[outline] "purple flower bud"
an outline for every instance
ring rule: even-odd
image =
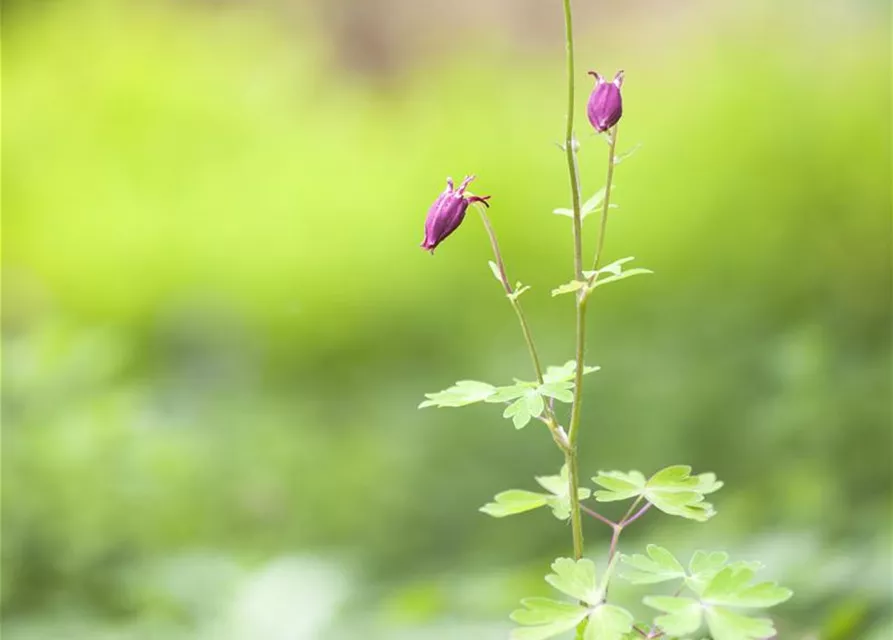
[[[425,237],[420,246],[433,254],[435,248],[454,231],[458,228],[463,220],[469,204],[479,201],[488,207],[487,201],[491,196],[475,196],[465,192],[468,184],[474,180],[474,175],[465,177],[457,190],[451,178],[447,178],[447,188],[434,202],[428,212],[425,224]]]
[[[589,74],[596,78],[596,84],[588,100],[587,113],[590,122],[597,132],[601,133],[613,127],[619,120],[622,114],[622,101],[620,89],[624,78],[624,72],[620,71],[616,74],[613,81],[609,83],[596,72],[590,70]]]

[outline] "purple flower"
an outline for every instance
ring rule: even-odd
[[[457,190],[451,178],[447,178],[447,189],[439,195],[430,208],[425,223],[425,234],[424,239],[420,246],[433,254],[434,249],[454,231],[458,228],[464,218],[466,210],[471,203],[480,202],[487,206],[487,201],[491,196],[477,196],[465,193],[468,184],[474,180],[474,175],[465,177]]]
[[[587,112],[590,123],[600,133],[608,130],[618,122],[622,114],[622,101],[620,89],[624,78],[624,72],[620,71],[616,74],[613,81],[609,83],[596,72],[590,70],[589,74],[596,78],[596,84],[588,100]]]

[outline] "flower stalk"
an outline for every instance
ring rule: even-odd
[[[537,383],[541,386],[544,382],[543,371],[541,363],[530,328],[517,294],[508,278],[496,235],[485,209],[483,201],[480,205],[476,205],[489,238],[499,278],[508,299],[518,319],[527,348],[533,365]],[[545,407],[545,416],[543,421],[548,427],[552,435],[553,439],[561,450],[567,453],[569,446],[568,437],[558,422],[551,404],[547,403]]]
[[[568,448],[565,452],[565,459],[569,472],[570,515],[572,532],[574,557],[579,560],[583,557],[584,545],[580,504],[578,495],[579,481],[577,445],[582,397],[582,385],[584,369],[585,340],[586,297],[582,289],[575,297],[575,360],[576,364],[574,394],[568,431]],[[573,23],[571,0],[563,0],[566,44],[567,90],[568,95],[564,146],[570,182],[573,217],[574,272],[576,280],[583,280],[582,231],[581,193],[577,157],[577,145],[574,134],[575,77]]]
[[[608,213],[610,206],[610,198],[615,165],[616,165],[616,146],[618,131],[618,125],[615,124],[613,128],[609,133],[609,153],[604,198],[602,203],[602,207],[599,232],[596,251],[593,263],[592,270],[596,271],[599,267],[602,256],[607,223]]]

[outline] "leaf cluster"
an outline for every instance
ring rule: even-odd
[[[729,562],[729,556],[724,552],[695,551],[686,569],[666,548],[648,544],[645,555],[621,556],[621,560],[627,569],[621,571],[620,577],[634,584],[655,584],[678,580],[692,594],[687,596],[669,596],[657,595],[644,597],[643,603],[663,613],[655,618],[654,625],[671,637],[684,637],[699,631],[705,622],[714,640],[755,640],[773,637],[776,633],[772,621],[767,618],[749,616],[740,610],[764,609],[783,603],[792,596],[792,592],[774,582],[753,582],[756,572],[762,565],[752,562]]]
[[[631,276],[654,273],[651,270],[637,267],[624,269],[624,265],[632,261],[634,256],[619,259],[601,268],[590,271],[582,271],[586,280],[573,280],[558,287],[551,292],[553,297],[560,295],[584,290],[586,296],[596,288],[605,284],[625,279]]]
[[[566,465],[561,468],[559,475],[535,477],[535,480],[549,493],[540,493],[515,489],[502,492],[494,496],[494,501],[483,506],[479,510],[494,517],[504,517],[530,511],[543,506],[549,506],[552,510],[554,516],[561,520],[567,520],[570,515],[570,498],[568,469]],[[591,489],[580,487],[578,491],[578,498],[583,501],[591,496]]]
[[[516,429],[524,428],[532,419],[542,416],[550,399],[566,403],[572,403],[576,365],[575,361],[571,360],[560,366],[549,366],[543,375],[543,383],[515,380],[514,384],[499,387],[483,382],[471,380],[461,380],[443,391],[426,394],[426,400],[420,404],[418,408],[435,407],[459,407],[481,402],[506,404],[502,417],[511,419]],[[600,370],[598,366],[584,366],[584,375]]]
[[[584,640],[623,640],[632,629],[634,618],[625,608],[605,603],[605,594],[612,567],[608,568],[601,580],[597,579],[595,563],[587,559],[558,558],[552,564],[552,572],[544,579],[557,590],[577,601],[576,603],[569,603],[546,598],[527,598],[520,601],[524,608],[515,610],[509,617],[522,627],[512,630],[511,640],[545,640],[576,628],[585,622]]]
[[[714,473],[704,473],[691,476],[692,468],[686,465],[674,465],[663,469],[646,479],[644,475],[637,471],[624,472],[616,471],[602,471],[592,480],[603,489],[594,492],[595,499],[600,502],[609,502],[633,499],[637,501],[646,500],[664,513],[704,522],[715,514],[712,504],[705,501],[705,495],[715,492],[723,486]]]

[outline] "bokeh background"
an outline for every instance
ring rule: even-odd
[[[487,236],[473,217],[432,257],[419,251],[424,214],[448,175],[479,174],[474,191],[493,195],[492,215],[512,277],[534,287],[523,298],[544,359],[557,365],[572,357],[572,302],[547,293],[571,276],[570,222],[550,212],[570,200],[559,141],[564,118],[563,29],[559,0],[472,0],[45,1],[3,5],[3,156],[2,615],[5,640],[72,638],[272,640],[505,638],[517,598],[548,591],[542,579],[553,556],[569,553],[570,531],[544,511],[496,521],[475,510],[499,490],[535,487],[531,476],[556,473],[561,461],[543,428],[515,431],[493,406],[417,411],[422,396],[466,377],[501,383],[531,374],[514,317],[489,272]],[[611,259],[632,255],[657,274],[600,289],[591,314],[588,362],[604,368],[587,379],[582,445],[582,469],[643,469],[684,462],[727,481],[715,501],[720,514],[704,526],[650,514],[624,536],[623,550],[637,552],[646,541],[665,542],[685,557],[695,548],[718,548],[768,564],[766,574],[796,588],[796,598],[775,610],[781,638],[842,640],[891,638],[891,203],[890,6],[886,1],[577,1],[581,169],[586,196],[603,186],[605,146],[585,124],[586,69],[627,70],[620,149],[642,148],[619,167],[605,254]],[[603,558],[607,532],[594,521],[585,523],[590,556]],[[634,592],[616,594],[641,611]],[[587,225],[587,250],[594,248],[595,226]]]

